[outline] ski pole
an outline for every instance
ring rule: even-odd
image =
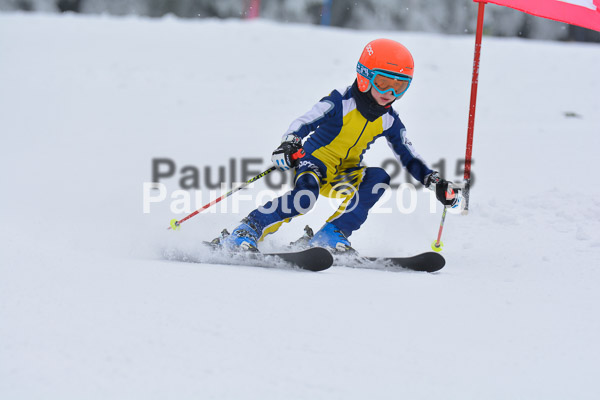
[[[182,220],[173,219],[170,221],[170,225],[166,230],[179,230],[181,223],[182,223],[226,198],[238,191],[243,189],[252,183],[258,180],[272,172],[277,168],[273,166],[245,182],[241,185],[231,190],[225,194],[203,206],[187,216],[181,219]],[[303,149],[301,149],[292,155],[292,159],[295,160],[304,157],[305,154]]]
[[[441,240],[442,233],[447,212],[448,206],[444,205],[444,208],[439,229],[437,239],[432,243],[431,247],[434,251],[438,252],[442,252],[443,243]],[[461,184],[452,184],[448,189],[446,193],[446,199],[451,199],[455,197],[455,196],[459,196],[458,201],[454,207],[457,207],[460,201],[459,191],[462,191],[465,187]]]
[[[434,241],[431,246],[434,251],[439,252],[442,250],[443,244],[441,241],[441,237],[447,211],[447,207],[445,205],[444,208],[440,225],[438,233],[437,240]]]
[[[171,229],[176,230],[180,228],[180,224],[212,206],[217,203],[228,197],[234,193],[244,188],[275,170],[277,168],[273,166],[252,178],[241,185],[231,190],[225,194],[203,206],[180,220],[174,219],[170,220],[170,226],[166,229],[171,230]]]

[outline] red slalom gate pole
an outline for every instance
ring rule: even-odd
[[[473,68],[471,91],[467,136],[464,176],[465,183],[462,189],[462,195],[465,201],[465,205],[462,214],[464,215],[468,214],[470,193],[472,153],[477,94],[479,73],[481,48],[485,7],[486,1],[473,0],[478,2],[478,11],[476,35]],[[432,249],[437,252],[442,251],[443,244],[441,238],[447,211],[447,207],[444,207],[437,238],[432,244]]]
[[[486,2],[480,1],[478,5],[478,11],[476,37],[474,55],[472,82],[468,125],[464,173],[465,187],[463,192],[463,196],[465,200],[465,206],[463,210],[463,214],[467,215],[469,208],[470,189],[471,177],[472,153],[474,130],[474,126],[476,107],[479,74],[481,47],[482,39],[484,16],[485,6]]]

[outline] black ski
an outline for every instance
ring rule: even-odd
[[[357,255],[336,255],[334,264],[344,266],[355,268],[361,268],[383,270],[393,270],[406,269],[414,271],[429,272],[435,272],[441,270],[445,265],[445,260],[441,254],[433,252],[424,253],[409,257],[368,257]]]
[[[262,255],[267,258],[271,257],[275,257],[280,259],[302,269],[316,272],[325,270],[333,265],[333,255],[327,250],[320,247],[315,247],[295,252],[288,252],[264,254]]]
[[[334,265],[358,268],[385,270],[409,270],[427,272],[436,272],[443,268],[445,264],[445,260],[441,254],[433,252],[428,252],[409,257],[367,257],[359,255],[353,248],[345,252],[334,252]],[[294,242],[290,242],[290,249],[294,249],[303,248],[309,245],[310,240],[314,237],[314,232],[307,224],[304,229],[304,235]]]
[[[219,249],[209,248],[204,252],[195,255],[185,254],[179,251],[163,251],[163,258],[170,260],[198,263],[207,263],[258,267],[269,268],[292,269],[298,269],[317,272],[325,270],[332,266],[333,262],[333,257],[329,251],[323,248],[317,247],[304,250],[292,252],[269,253],[251,252],[226,252]]]

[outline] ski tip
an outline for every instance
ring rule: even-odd
[[[310,248],[303,250],[303,251],[321,255],[326,256],[327,254],[333,258],[332,253],[327,249],[323,247],[310,247]]]
[[[320,247],[314,247],[301,251],[301,252],[306,254],[311,260],[304,268],[314,272],[319,272],[328,269],[333,264],[334,260],[332,253],[328,250],[324,248]]]
[[[430,273],[435,272],[440,270],[445,266],[446,262],[444,257],[438,252],[427,252],[422,254],[427,258],[427,267],[423,270]]]

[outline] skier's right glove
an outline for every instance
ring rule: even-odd
[[[435,190],[436,198],[445,206],[455,207],[459,202],[459,198],[452,186],[452,182],[446,180],[442,178],[437,171],[433,171],[433,172],[425,177],[425,187],[430,189]]]
[[[304,157],[305,153],[302,147],[302,141],[300,137],[292,134],[287,134],[283,139],[281,144],[272,154],[272,162],[276,168],[282,171],[286,171],[290,169],[295,168],[298,162],[298,159]]]

